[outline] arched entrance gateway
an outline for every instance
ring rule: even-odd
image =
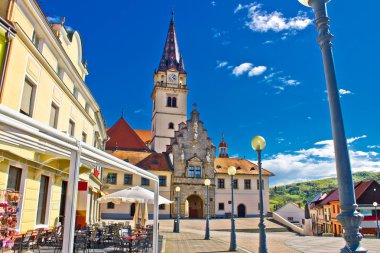
[[[201,198],[197,195],[192,195],[188,197],[186,201],[188,202],[187,208],[188,206],[188,212],[189,218],[203,218],[203,202]]]
[[[238,210],[238,217],[245,217],[246,215],[246,208],[244,204],[239,204],[237,208]]]

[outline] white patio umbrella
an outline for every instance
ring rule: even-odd
[[[148,219],[147,204],[154,204],[154,192],[138,186],[133,187],[129,188],[115,192],[97,199],[98,203],[106,203],[111,202],[115,204],[119,204],[125,202],[135,203],[135,214],[133,220],[134,226],[139,223],[139,217],[140,217],[139,213],[142,213],[141,223],[145,224]],[[158,204],[169,204],[174,202],[161,196],[159,196]],[[145,204],[144,208],[139,206],[140,202],[141,203]]]
[[[134,187],[129,188],[115,192],[97,199],[98,203],[106,203],[111,202],[115,204],[119,204],[123,202],[137,203],[141,203],[154,204],[154,192],[138,186],[134,186]],[[174,202],[161,196],[159,196],[158,204],[169,204]]]
[[[133,219],[133,223],[135,227],[138,224],[144,226],[148,220],[148,204],[146,203],[137,203],[136,201],[135,206],[135,211]]]

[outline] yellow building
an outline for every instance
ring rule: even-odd
[[[0,66],[5,66],[1,85],[0,104],[14,111],[28,116],[39,122],[63,132],[97,148],[103,148],[106,137],[104,122],[98,105],[85,82],[85,78],[88,73],[85,63],[82,58],[82,44],[79,32],[65,29],[64,19],[59,23],[50,25],[35,0],[24,0],[18,1],[2,0],[0,4],[1,25],[0,34]],[[19,206],[17,230],[22,232],[38,227],[51,227],[64,218],[65,203],[70,160],[66,158],[62,158],[55,155],[49,155],[49,149],[42,150],[33,145],[33,139],[28,143],[23,143],[27,148],[8,145],[0,141],[0,190],[13,190],[19,192],[22,196]],[[77,224],[92,223],[99,220],[99,207],[94,200],[101,195],[101,168],[81,164],[78,189]],[[8,34],[13,28],[16,34],[12,40]],[[7,22],[12,25],[12,29],[3,26]]]

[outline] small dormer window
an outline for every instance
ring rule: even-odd
[[[37,49],[38,51],[39,49],[40,40],[39,38],[35,30],[34,29],[32,37],[32,41],[34,45]]]

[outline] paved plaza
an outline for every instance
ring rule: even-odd
[[[203,240],[204,236],[205,220],[181,220],[181,233],[172,233],[173,225],[173,220],[160,220],[160,231],[165,237],[163,245],[162,252],[171,253],[200,252],[198,253],[213,252],[228,252],[229,246],[230,234],[229,230],[230,226],[230,220],[224,219],[218,219],[210,221],[211,235],[211,241]],[[331,237],[299,236],[282,228],[281,226],[270,221],[266,221],[268,231],[267,236],[268,252],[293,253],[297,252],[318,253],[337,253],[344,244],[343,238]],[[258,218],[245,218],[236,220],[238,252],[258,252],[259,235],[257,231]],[[364,238],[363,244],[369,251],[375,253],[380,252],[380,240]],[[270,232],[272,231],[281,231],[279,232]]]

